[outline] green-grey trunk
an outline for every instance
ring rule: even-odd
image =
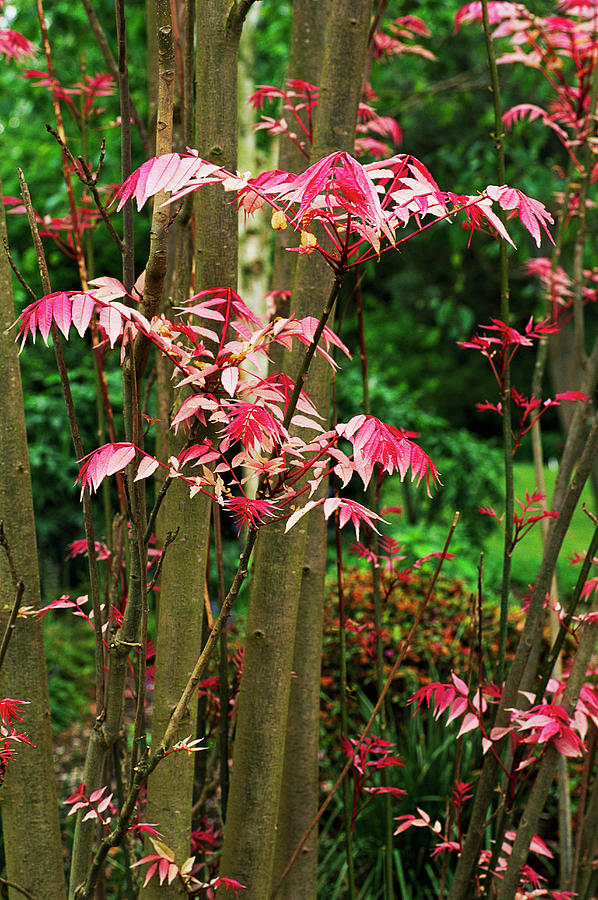
[[[233,770],[222,861],[223,874],[238,878],[246,887],[245,900],[265,900],[273,884],[274,851],[282,781],[287,712],[292,675],[298,610],[305,556],[305,529],[310,527],[308,516],[285,537],[282,524],[263,528],[258,538],[249,606],[247,635],[233,759]],[[366,1],[331,0],[319,104],[316,116],[312,162],[337,149],[352,150],[372,6]],[[332,273],[315,255],[299,258],[293,292],[294,314],[320,317],[332,284]],[[306,383],[307,391],[325,416],[328,410],[329,375],[325,365],[315,358]],[[317,630],[317,637],[308,642],[313,653],[321,638],[321,597],[323,593],[323,567],[316,600],[300,623],[301,630]],[[301,687],[313,698],[315,678],[319,681],[319,650],[309,661],[310,672]],[[285,354],[284,369],[292,375],[297,373],[302,354]],[[346,59],[353,60],[352,77],[347,79]],[[315,897],[315,877],[310,877],[309,896]],[[313,785],[314,759],[307,767]],[[314,790],[307,817],[318,797]],[[313,583],[304,595],[314,597]]]

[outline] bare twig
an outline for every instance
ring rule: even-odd
[[[129,85],[126,34],[126,20],[124,6],[124,0],[116,0],[115,6],[118,47],[118,62],[117,77],[120,95],[121,123],[121,175],[123,182],[131,172],[132,168]],[[127,290],[131,290],[135,280],[134,273],[134,232],[132,203],[129,199],[123,208],[123,282]]]
[[[4,548],[6,555],[12,582],[15,589],[15,599],[13,605],[0,647],[0,669],[1,669],[15,625],[19,609],[23,598],[25,586],[22,580],[18,576],[11,548],[5,533],[3,523],[0,519],[0,545]]]
[[[60,135],[62,145],[66,145],[66,136],[63,124],[59,95],[59,85],[55,75],[49,39],[42,0],[36,0],[37,9],[50,85],[50,91],[52,99],[58,134]],[[62,159],[63,176],[66,188],[71,218],[73,245],[81,282],[83,289],[87,288],[87,274],[85,260],[81,243],[81,229],[73,191],[67,156],[63,150]]]
[[[4,530],[4,524],[2,520],[0,520],[0,546],[4,547],[13,584],[16,590],[20,580],[18,576],[11,548]]]
[[[179,533],[180,528],[178,526],[174,532],[168,532],[164,541],[161,554],[158,559],[155,572],[153,577],[147,588],[147,594],[149,595],[155,586],[159,579],[165,556],[168,546],[175,541]]]
[[[121,254],[123,250],[123,243],[111,222],[97,187],[97,183],[99,172],[99,168],[94,174],[82,156],[75,158],[71,151],[62,139],[59,133],[50,125],[46,123],[46,130],[54,136],[71,163],[76,174],[80,181],[90,190],[97,208],[111,236]]]
[[[27,890],[16,883],[6,879],[0,876],[0,882],[13,890],[15,890],[24,896],[31,900],[35,900],[35,897]]]
[[[3,245],[10,265],[19,282],[30,296],[35,300],[39,299],[35,293],[25,280],[22,274],[14,262],[10,250],[8,242],[5,237],[3,239]]]

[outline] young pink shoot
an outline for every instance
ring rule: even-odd
[[[109,826],[112,817],[104,817],[103,813],[110,808],[114,809],[112,802],[113,793],[106,795],[107,787],[102,787],[95,791],[88,797],[85,791],[85,787],[84,783],[80,783],[76,791],[64,800],[64,805],[70,806],[68,814],[70,816],[80,810],[87,810],[82,821],[97,819],[108,832],[112,832]]]
[[[513,518],[513,526],[511,546],[511,552],[519,541],[527,535],[533,526],[544,519],[558,517],[558,512],[545,510],[540,504],[546,497],[535,489],[531,494],[526,490],[525,502],[515,498],[518,505],[521,509],[521,513],[515,512]],[[504,515],[499,517],[493,507],[479,507],[480,513],[488,515],[496,520],[503,532],[507,534],[503,524]]]
[[[0,719],[2,723],[6,725],[13,721],[22,721],[23,717],[21,713],[25,712],[20,706],[28,705],[30,701],[18,700],[11,698],[0,699]]]
[[[353,801],[351,819],[351,835],[353,833],[357,817],[367,804],[358,810],[357,806],[359,794],[362,789],[372,795],[378,793],[391,793],[395,796],[403,795],[407,792],[397,788],[387,787],[374,787],[366,786],[376,772],[382,769],[405,765],[392,751],[395,745],[390,742],[372,734],[367,736],[361,743],[355,739],[350,740],[343,736],[341,742],[343,751],[352,760],[353,788]]]

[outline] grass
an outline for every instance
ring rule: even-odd
[[[580,504],[576,510],[568,532],[565,538],[557,566],[557,574],[560,592],[564,595],[571,593],[578,577],[579,567],[570,564],[568,558],[576,552],[585,553],[590,542],[595,526],[584,512]],[[534,582],[542,556],[541,526],[539,522],[515,549],[513,557],[513,581],[525,587]],[[535,483],[532,463],[516,463],[514,469],[515,498],[524,498],[526,490],[531,491]],[[492,567],[501,565],[503,549],[503,536],[498,526],[486,541],[486,553]],[[557,472],[546,467],[545,474],[547,496],[551,497]],[[580,499],[592,510],[595,505],[591,488],[587,484]]]
[[[476,483],[476,493],[461,489],[452,500],[456,509],[460,509],[461,517],[450,549],[457,557],[447,570],[458,577],[463,578],[471,590],[475,590],[480,552],[484,550],[484,582],[486,600],[498,591],[501,579],[504,536],[499,524],[480,514],[479,506],[492,506],[500,516],[504,508],[503,502],[492,495],[489,485],[487,493]],[[447,514],[452,516],[454,510],[447,507],[437,519],[427,522],[421,516],[414,526],[408,524],[404,516],[388,517],[390,525],[384,528],[384,532],[404,543],[409,560],[442,548],[448,528]],[[557,574],[560,594],[564,597],[571,592],[577,580],[579,568],[570,564],[568,558],[575,553],[586,553],[595,526],[584,512],[580,503],[574,515],[557,564]],[[528,584],[533,584],[542,558],[541,524],[537,523],[516,547],[513,556],[512,579],[516,595],[526,594]],[[535,481],[532,463],[520,462],[514,465],[515,498],[525,498],[526,490],[533,492]],[[404,506],[404,486],[395,479],[389,479],[384,487],[383,504]],[[557,472],[545,466],[546,490],[550,499],[554,488]],[[596,507],[591,488],[588,484],[582,493],[581,501],[592,511]]]

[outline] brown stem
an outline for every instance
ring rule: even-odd
[[[23,895],[31,900],[35,900],[34,895],[24,888],[14,882],[8,880],[0,876],[0,883],[1,883]]]
[[[15,264],[11,254],[7,239],[3,237],[3,245],[10,265],[13,271],[20,283],[26,291],[34,300],[38,299],[37,295],[25,280],[22,274]]]
[[[48,124],[46,124],[46,130],[54,136],[59,144],[63,152],[69,160],[79,180],[90,190],[97,208],[114,242],[121,253],[123,249],[123,243],[120,238],[111,222],[101,197],[97,188],[97,182],[98,172],[93,173],[84,158],[80,156],[76,159],[57,131]],[[101,145],[104,146],[105,142]]]
[[[16,586],[16,593],[14,602],[0,647],[0,670],[3,664],[10,640],[14,631],[16,621],[24,593],[25,587],[23,581],[19,580]]]
[[[20,582],[17,572],[12,551],[4,530],[4,524],[2,520],[0,520],[0,545],[4,548],[7,558],[7,560],[14,588],[17,589]]]

